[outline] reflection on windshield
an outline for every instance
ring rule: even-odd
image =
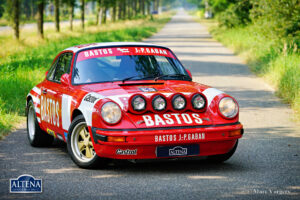
[[[179,74],[188,75],[184,69],[176,59],[168,57],[152,55],[126,55],[122,56],[114,56],[93,58],[84,60],[77,62],[74,68],[73,73],[73,82],[76,84],[81,84],[102,82],[119,81],[129,79],[133,80],[137,79],[150,79],[156,76],[170,75]],[[189,80],[189,77],[185,76],[165,76],[165,79]]]

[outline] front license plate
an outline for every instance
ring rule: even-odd
[[[186,145],[168,146],[158,146],[156,150],[157,156],[158,157],[171,157],[184,156],[199,155],[200,150],[199,149],[199,145],[197,144],[193,144],[195,145]]]

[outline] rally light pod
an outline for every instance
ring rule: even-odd
[[[161,111],[165,110],[167,106],[167,102],[165,98],[163,96],[159,95],[155,96],[152,100],[152,106],[155,111]]]
[[[140,95],[137,95],[133,97],[131,101],[131,105],[133,109],[134,110],[140,112],[145,110],[146,109],[147,103],[145,99],[145,98]]]
[[[176,94],[178,95],[173,96],[172,101],[173,109],[178,110],[182,110],[186,108],[186,100],[184,96],[180,94]]]

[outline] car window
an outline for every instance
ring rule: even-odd
[[[74,54],[70,53],[66,53],[62,55],[61,55],[57,64],[56,67],[55,73],[53,79],[55,81],[60,82],[60,79],[63,74],[71,72],[70,71],[70,66],[72,59],[72,55]]]
[[[123,48],[105,48],[86,50],[78,53],[76,61],[74,64],[72,78],[72,83],[77,84],[81,84],[105,82],[129,80],[147,80],[159,77],[166,80],[191,80],[184,68],[173,54],[169,51],[165,49],[153,47],[125,47]]]
[[[58,57],[53,63],[49,71],[48,72],[47,76],[47,80],[53,80],[54,75],[56,66],[59,59]]]

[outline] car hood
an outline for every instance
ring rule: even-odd
[[[82,89],[90,92],[99,94],[105,98],[110,99],[119,104],[125,114],[137,128],[161,127],[176,126],[207,125],[212,123],[212,121],[209,112],[196,113],[190,110],[187,110],[183,112],[172,110],[166,112],[160,113],[147,112],[143,113],[134,113],[130,112],[130,99],[133,95],[140,94],[146,97],[147,104],[153,95],[161,94],[168,98],[174,94],[179,93],[187,97],[195,93],[200,93],[211,87],[190,81],[131,81],[123,83],[119,82],[84,85]],[[201,121],[201,123],[197,122]]]

